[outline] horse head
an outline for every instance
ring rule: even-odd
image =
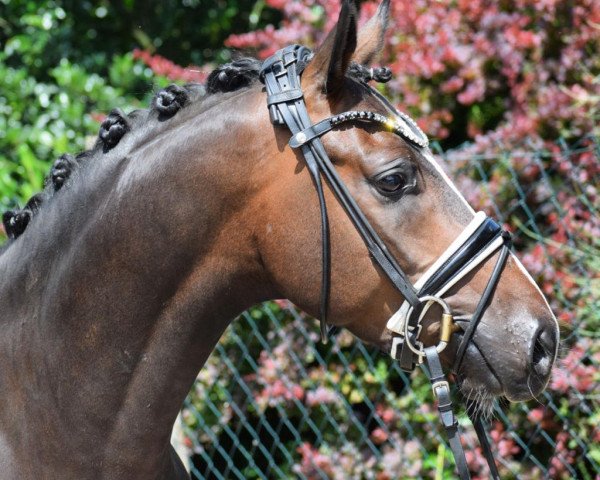
[[[475,213],[426,148],[373,122],[362,125],[350,122],[333,129],[321,138],[325,151],[349,192],[412,283],[416,283],[473,221]],[[493,295],[471,340],[457,372],[463,392],[486,406],[493,397],[502,395],[513,401],[529,399],[539,394],[547,383],[557,351],[558,325],[543,295],[514,254],[510,254],[498,279]],[[302,308],[316,316],[322,315],[318,279],[322,276],[318,202],[302,151],[286,146],[291,134],[286,126],[269,126],[263,116],[259,131],[272,131],[278,147],[264,153],[264,178],[271,179],[259,198],[257,242],[262,260],[280,296],[289,298]],[[307,64],[302,75],[302,90],[312,123],[348,112],[373,112],[387,119],[403,118],[406,126],[410,121],[388,104],[357,72],[380,54],[387,22],[388,2],[384,2],[369,23],[357,34],[355,9],[352,2],[344,2],[338,24]],[[347,328],[358,337],[389,352],[393,349],[394,333],[385,326],[404,301],[369,253],[355,226],[330,188],[325,187],[325,196],[330,224],[331,275],[328,323]],[[454,313],[459,325],[442,357],[448,365],[453,365],[461,339],[482,296],[500,253],[496,252],[454,284],[444,295],[444,299]],[[436,345],[440,327],[440,306],[436,305],[424,315],[422,338],[424,345]]]

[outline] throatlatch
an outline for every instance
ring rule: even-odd
[[[311,50],[299,45],[293,45],[280,50],[265,61],[259,77],[266,87],[267,101],[271,122],[275,125],[286,126],[292,135],[288,145],[301,150],[316,189],[320,204],[322,248],[322,269],[320,315],[322,340],[326,342],[328,334],[327,319],[330,284],[330,250],[328,217],[321,177],[324,177],[364,241],[373,259],[404,298],[404,303],[388,322],[387,327],[396,334],[392,356],[400,361],[400,367],[410,372],[418,364],[426,364],[442,422],[447,433],[461,480],[469,479],[470,475],[461,443],[458,423],[452,409],[450,386],[442,369],[439,354],[448,344],[452,335],[459,327],[455,325],[451,310],[442,297],[453,285],[500,250],[493,272],[464,333],[456,355],[453,370],[457,372],[469,343],[489,303],[510,251],[510,235],[481,211],[427,272],[413,285],[370,224],[348,191],[324,149],[320,137],[344,123],[351,122],[357,126],[376,124],[401,137],[416,149],[428,148],[428,139],[409,115],[397,111],[379,92],[372,91],[388,108],[391,117],[368,111],[348,111],[325,119],[313,124],[308,114],[300,84],[300,75],[312,56]],[[419,340],[422,319],[433,304],[441,306],[442,312],[440,341],[437,346],[426,347]],[[499,478],[492,453],[480,418],[474,418],[473,422],[494,480]]]

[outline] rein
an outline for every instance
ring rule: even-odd
[[[286,126],[291,132],[290,147],[301,150],[316,189],[320,206],[322,249],[322,273],[320,311],[321,339],[326,342],[329,331],[327,324],[330,284],[330,248],[328,216],[321,177],[325,179],[361,236],[370,254],[404,299],[402,306],[388,321],[387,328],[396,334],[393,339],[391,356],[399,361],[403,370],[412,372],[417,364],[426,364],[434,395],[438,401],[440,419],[447,433],[459,475],[462,480],[471,479],[461,441],[458,421],[453,411],[449,384],[441,366],[439,355],[447,346],[453,333],[462,328],[455,324],[451,309],[441,296],[457,282],[499,250],[500,254],[486,287],[464,333],[456,354],[452,371],[457,373],[469,344],[494,292],[510,251],[510,235],[482,212],[477,213],[468,226],[421,278],[413,285],[368,221],[342,181],[326,152],[320,137],[344,123],[352,123],[357,126],[376,124],[401,137],[417,149],[425,149],[429,145],[426,136],[409,116],[396,110],[385,98],[373,90],[393,114],[393,119],[370,111],[350,111],[335,115],[313,124],[308,114],[300,84],[301,73],[313,54],[308,48],[298,45],[291,45],[277,52],[263,63],[259,78],[266,85],[267,101],[271,122],[275,125]],[[422,327],[421,322],[429,308],[436,303],[443,309],[438,346],[425,347],[419,340]],[[500,479],[481,418],[471,418],[483,450],[493,478]]]

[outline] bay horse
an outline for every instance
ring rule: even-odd
[[[323,315],[321,276],[329,268],[327,323],[346,328],[359,338],[392,354],[398,336],[386,325],[407,299],[388,278],[329,182],[319,190],[327,207],[329,254],[327,268],[323,262],[322,205],[315,191],[315,179],[304,151],[287,145],[291,134],[286,124],[273,124],[257,61],[241,60],[214,70],[205,89],[197,86],[172,87],[158,94],[150,109],[129,114],[114,110],[103,124],[96,147],[76,157],[61,157],[54,167],[48,188],[24,210],[5,214],[4,221],[11,238],[0,254],[0,475],[2,479],[189,479],[170,443],[171,427],[197,374],[231,320],[250,306],[269,299],[287,298],[313,316]],[[412,286],[477,217],[424,145],[416,145],[406,127],[399,133],[374,122],[358,127],[350,116],[320,140],[345,187]],[[458,372],[462,392],[484,404],[501,395],[516,402],[537,396],[546,386],[558,346],[558,324],[540,290],[511,252],[499,270],[494,291],[469,342]],[[355,5],[345,0],[337,25],[314,55],[306,56],[301,79],[302,97],[311,119],[322,120],[349,111],[400,119],[399,114],[367,84],[368,66],[382,49],[389,2],[384,1],[373,18],[357,34]],[[494,268],[498,250],[445,292],[444,299],[458,321],[441,356],[444,365],[451,365]],[[419,341],[426,347],[436,345],[440,327],[438,306],[424,311]]]

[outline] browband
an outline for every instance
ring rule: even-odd
[[[412,143],[417,147],[424,148],[428,146],[428,139],[416,123],[407,115],[402,112],[396,111],[397,118],[391,119],[377,113],[366,111],[348,111],[325,119],[297,133],[290,139],[289,144],[292,148],[297,148],[312,140],[325,134],[335,127],[349,121],[360,121],[368,123],[375,123],[379,124],[388,130],[404,138]]]

